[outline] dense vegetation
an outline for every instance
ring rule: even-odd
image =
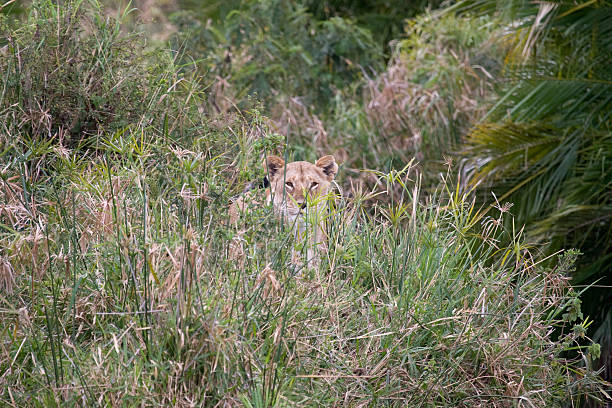
[[[0,402],[8,406],[346,406],[551,407],[609,403],[610,385],[600,377],[612,354],[612,312],[609,285],[610,202],[609,167],[612,6],[607,1],[586,1],[579,5],[544,3],[469,1],[430,11],[441,2],[269,0],[212,2],[207,7],[186,0],[135,3],[136,8],[81,2],[5,4],[0,17]],[[242,217],[238,229],[228,223],[228,204],[247,184],[263,176],[262,159],[269,152],[307,161],[331,152],[341,164],[336,195],[327,224],[329,249],[318,267],[292,261],[292,252],[302,247],[266,205]]]
[[[605,350],[602,361],[607,367],[607,378],[612,378],[612,239],[612,168],[610,164],[612,147],[612,1],[598,1],[577,5],[554,3],[538,5],[508,2],[509,18],[528,17],[512,31],[503,84],[497,91],[498,99],[486,117],[467,135],[467,155],[479,160],[473,171],[472,184],[484,181],[484,190],[494,189],[497,193],[515,204],[514,214],[518,223],[526,225],[531,237],[539,242],[546,243],[545,252],[552,253],[567,248],[579,248],[582,253],[571,283],[580,287],[595,284],[583,295],[583,310],[597,322],[592,334]],[[470,6],[479,9],[494,6],[495,2],[480,1]]]

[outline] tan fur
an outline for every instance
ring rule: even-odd
[[[276,156],[268,156],[263,164],[270,186],[266,189],[265,200],[267,204],[272,203],[276,215],[284,222],[288,223],[294,231],[296,238],[301,239],[308,237],[308,259],[313,258],[314,254],[313,247],[324,247],[326,238],[324,234],[323,223],[327,207],[327,199],[331,190],[331,184],[337,173],[338,167],[333,156],[329,155],[320,158],[314,164],[306,161],[298,161],[285,164],[284,160]],[[230,208],[230,221],[236,226],[240,212],[245,211],[248,206],[261,204],[252,191],[239,197]]]

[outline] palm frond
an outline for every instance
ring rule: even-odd
[[[488,116],[493,119],[508,117],[514,121],[524,123],[546,119],[567,125],[580,125],[587,121],[589,125],[598,127],[610,119],[610,113],[612,109],[612,80],[603,80],[584,78],[567,78],[539,77],[541,78],[523,80],[509,91],[509,97],[499,102]]]
[[[509,122],[500,124],[491,122],[477,126],[466,138],[469,146],[468,155],[480,158],[480,165],[471,176],[472,186],[485,182],[494,182],[501,200],[509,199],[515,201],[525,197],[525,190],[533,192],[525,203],[517,208],[524,211],[525,219],[529,219],[547,208],[555,197],[559,196],[564,182],[570,174],[577,158],[577,153],[580,147],[580,138],[565,134],[559,129],[537,125],[525,125]]]
[[[494,189],[499,200],[508,199],[516,205],[512,208],[519,224],[525,224],[531,237],[544,244],[549,253],[560,249],[579,248],[583,254],[573,278],[573,283],[583,285],[593,284],[610,285],[612,280],[612,168],[610,161],[612,157],[612,0],[584,0],[576,2],[510,0],[500,7],[496,1],[473,0],[456,3],[454,10],[481,13],[497,13],[506,17],[509,25],[510,50],[506,59],[505,80],[499,88],[499,99],[483,120],[466,137],[467,147],[465,152],[472,159],[471,183]],[[607,295],[598,287],[587,289],[583,298],[584,310],[595,318],[597,339],[604,345],[603,361],[612,364],[612,333],[609,329],[609,318],[612,307],[612,297],[608,288]]]

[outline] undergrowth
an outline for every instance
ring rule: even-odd
[[[266,207],[246,223],[244,256],[231,256],[232,228],[228,227],[226,212],[227,191],[217,190],[224,174],[196,143],[187,151],[149,142],[137,157],[107,155],[84,161],[73,155],[59,159],[73,170],[35,183],[11,183],[12,171],[5,170],[3,183],[4,213],[24,218],[20,225],[3,216],[2,257],[4,268],[2,336],[2,403],[16,405],[149,405],[344,406],[389,404],[395,406],[560,406],[569,396],[575,401],[597,390],[597,377],[588,365],[597,346],[578,350],[583,359],[569,361],[562,357],[585,332],[588,322],[581,319],[579,303],[566,278],[572,255],[563,256],[555,269],[542,268],[517,233],[511,247],[497,247],[501,235],[513,233],[502,229],[501,217],[479,219],[469,196],[459,196],[449,191],[425,204],[418,203],[419,190],[409,179],[413,168],[380,176],[382,184],[401,194],[378,205],[374,191],[339,200],[329,221],[329,251],[319,269],[295,266],[290,262],[291,235],[278,224]],[[29,177],[17,168],[13,177]],[[30,196],[29,207],[20,202]]]

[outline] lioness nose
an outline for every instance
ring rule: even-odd
[[[304,209],[305,208],[307,204],[306,202],[301,202],[303,203],[299,203],[300,207],[300,209]]]

